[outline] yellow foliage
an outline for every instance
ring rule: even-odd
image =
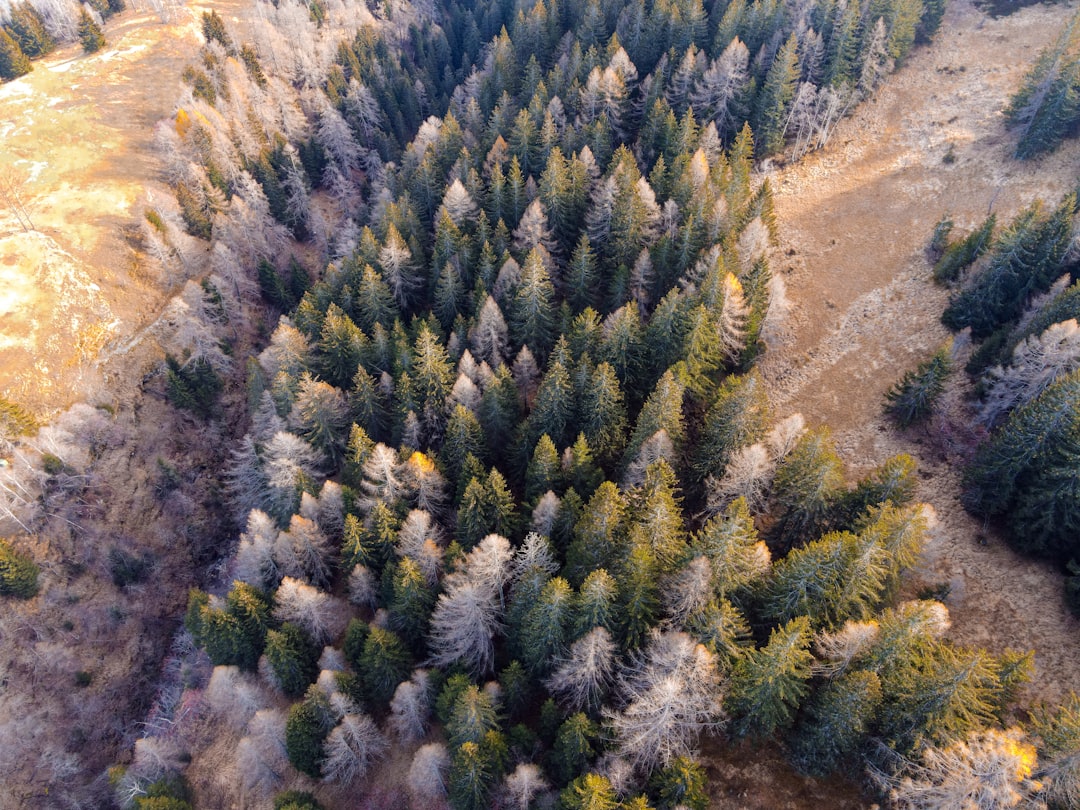
[[[425,474],[435,471],[435,465],[432,459],[420,451],[416,451],[410,457],[408,461],[409,465],[415,468],[418,473]]]

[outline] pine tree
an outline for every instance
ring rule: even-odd
[[[427,633],[431,612],[434,606],[436,595],[423,572],[415,561],[407,557],[402,557],[394,568],[392,582],[392,595],[387,606],[390,614],[390,627],[414,650],[421,650]]]
[[[23,52],[19,44],[4,29],[0,29],[0,79],[11,80],[26,74],[32,70],[32,66],[28,57]]]
[[[601,362],[594,371],[582,407],[581,427],[585,438],[602,466],[609,467],[622,455],[628,423],[623,393],[614,369],[609,363]]]
[[[1075,548],[1073,528],[1078,520],[1074,494],[1075,478],[1069,471],[1075,462],[1079,421],[1076,404],[1080,389],[1080,372],[1073,372],[1051,386],[1033,402],[1016,410],[996,435],[980,450],[967,474],[967,488],[963,497],[965,507],[977,513],[989,515],[1011,513],[1021,506],[1022,519],[1014,523],[1014,537],[1019,546],[1066,557]]]
[[[607,778],[595,773],[589,773],[577,778],[560,793],[559,802],[560,806],[569,810],[617,810],[620,806],[615,791]]]
[[[813,658],[809,651],[812,636],[809,619],[799,616],[781,627],[773,628],[766,647],[749,651],[736,662],[731,678],[731,684],[726,706],[732,717],[732,731],[739,736],[767,737],[778,729],[790,726],[801,703],[809,691],[810,668]]]
[[[291,623],[284,623],[279,630],[271,630],[267,632],[265,653],[277,684],[285,694],[291,697],[297,697],[303,694],[318,675],[318,649],[307,637],[299,627]]]
[[[623,522],[626,511],[626,504],[616,485],[606,480],[597,489],[573,527],[573,538],[566,554],[566,575],[571,583],[581,583],[592,572],[600,568],[615,570],[622,554],[623,540]]]
[[[756,373],[751,375],[730,377],[721,384],[705,417],[695,452],[694,472],[696,480],[703,481],[709,476],[721,476],[733,455],[739,448],[753,443],[764,437],[770,414],[766,392]]]
[[[553,745],[548,757],[550,772],[558,784],[565,784],[574,779],[586,769],[597,754],[594,744],[599,739],[599,728],[584,713],[577,713],[566,720],[559,728]]]
[[[230,54],[235,53],[235,48],[227,32],[224,21],[221,17],[214,9],[207,13],[205,11],[202,15],[202,33],[207,42],[216,41]]]
[[[486,738],[481,744],[470,741],[463,744],[453,753],[449,773],[449,796],[451,807],[455,810],[485,810],[488,806],[488,797],[493,786],[499,775],[492,745]]]
[[[650,630],[657,621],[659,612],[658,576],[661,569],[653,551],[646,543],[632,547],[624,564],[620,581],[618,608],[618,628],[623,646],[635,650],[643,645]]]
[[[107,45],[106,40],[99,26],[84,8],[80,12],[78,27],[78,35],[85,54],[96,52]]]
[[[321,356],[320,366],[327,379],[331,384],[340,388],[348,387],[365,357],[368,339],[347,314],[336,305],[331,303],[323,323],[318,349]]]
[[[694,539],[693,548],[704,554],[710,560],[713,576],[713,586],[719,595],[731,595],[752,584],[768,573],[770,564],[770,556],[767,547],[758,538],[753,519],[744,500],[738,499],[730,504],[723,513],[709,519]]]
[[[650,781],[650,791],[656,798],[660,807],[683,807],[689,810],[706,810],[709,804],[709,796],[707,790],[707,779],[704,767],[697,761],[689,757],[676,757],[664,768],[656,773]]]
[[[387,706],[398,684],[407,678],[412,668],[412,661],[407,649],[401,640],[394,632],[375,626],[371,626],[365,639],[362,652],[358,661],[358,674],[366,696],[377,706]]]
[[[324,692],[316,686],[312,686],[308,691],[303,701],[293,704],[288,713],[285,730],[285,745],[289,760],[297,770],[314,778],[321,777],[321,762],[324,756],[324,743],[333,726],[333,713],[328,699]]]
[[[753,128],[759,156],[765,156],[777,152],[783,147],[785,126],[788,107],[792,100],[799,72],[798,39],[793,33],[781,48],[765,77],[757,102]]]
[[[516,344],[528,346],[537,357],[545,357],[553,342],[554,314],[554,289],[541,252],[534,247],[526,257],[522,271],[521,283],[514,297],[511,309],[510,324],[511,334]]]
[[[480,746],[489,732],[498,730],[498,721],[495,706],[490,695],[475,685],[470,684],[458,693],[454,700],[446,726],[446,738],[451,747],[458,748],[469,741]]]
[[[7,32],[15,41],[26,56],[30,59],[40,58],[55,49],[55,41],[48,32],[41,14],[28,2],[23,2],[11,9],[9,22],[4,26]],[[0,76],[4,72],[0,70]]]
[[[537,443],[526,471],[525,482],[525,502],[534,502],[546,492],[558,488],[562,475],[559,454],[549,436],[545,432]]]
[[[842,465],[834,449],[830,434],[825,429],[804,434],[789,455],[778,467],[774,485],[774,497],[780,509],[780,518],[773,530],[773,536],[780,547],[786,549],[806,542],[820,535],[843,484]]]
[[[38,593],[38,578],[40,570],[31,558],[17,551],[8,540],[0,538],[0,596],[12,596],[22,599],[30,599]]]
[[[880,680],[874,672],[854,671],[828,683],[809,700],[801,719],[794,731],[793,758],[799,770],[812,775],[826,776],[841,766],[846,758],[855,752],[872,725],[873,719],[882,699]]]
[[[573,614],[573,592],[566,580],[558,576],[544,584],[535,603],[525,615],[520,627],[518,644],[525,665],[537,678],[546,675],[555,660],[565,654],[569,639]]]

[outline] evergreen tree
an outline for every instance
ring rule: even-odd
[[[566,580],[558,576],[544,584],[535,603],[526,613],[521,624],[518,646],[521,651],[523,662],[532,674],[541,677],[549,671],[553,663],[565,653],[568,645],[573,615],[573,592]]]
[[[449,777],[449,796],[451,807],[455,810],[485,810],[488,806],[488,798],[498,776],[496,752],[491,750],[494,744],[486,739],[481,743],[469,741],[462,744],[452,755]]]
[[[78,35],[85,54],[94,53],[107,45],[106,40],[100,28],[84,7],[80,12],[78,27]]]
[[[567,784],[583,772],[597,753],[594,744],[599,738],[599,728],[585,714],[579,713],[570,717],[560,726],[554,743],[548,757],[550,772],[558,784]]]
[[[554,289],[541,252],[534,247],[526,257],[522,270],[521,282],[515,295],[511,309],[510,326],[512,337],[518,345],[527,345],[537,357],[545,357],[553,342],[554,314]]]
[[[749,651],[736,662],[732,673],[730,690],[727,700],[727,708],[732,717],[732,731],[739,736],[752,735],[765,738],[778,729],[790,726],[800,705],[809,691],[810,666],[813,658],[808,649],[812,639],[810,621],[804,617],[796,617],[782,627],[773,628],[766,647]]]
[[[705,417],[695,454],[694,472],[697,479],[703,481],[709,476],[720,476],[738,448],[751,444],[763,438],[771,415],[765,390],[756,374],[727,378],[716,392],[715,398]]]
[[[452,747],[458,748],[469,741],[480,746],[489,732],[498,730],[498,720],[495,707],[489,694],[475,685],[470,684],[458,693],[454,701],[446,726],[447,740]]]
[[[11,37],[6,30],[0,28],[0,79],[11,80],[26,74],[33,69],[29,59],[23,52],[18,42]]]
[[[307,637],[299,627],[291,623],[286,623],[278,630],[271,630],[267,632],[265,653],[277,683],[285,694],[291,697],[301,696],[318,675],[318,649]]]
[[[605,777],[595,773],[589,773],[577,778],[561,792],[559,799],[560,807],[570,810],[617,810],[620,806],[616,793],[609,780]]]
[[[842,465],[833,448],[831,437],[827,430],[808,432],[801,437],[793,450],[778,468],[774,485],[774,497],[781,511],[779,520],[772,531],[778,547],[785,549],[804,543],[820,534],[843,484]]]
[[[707,790],[707,779],[705,770],[700,763],[689,757],[677,757],[664,768],[656,773],[650,781],[650,793],[656,797],[658,808],[673,808],[682,807],[688,810],[706,810],[709,804],[709,796]]]
[[[31,558],[17,551],[8,540],[0,538],[0,596],[11,596],[22,599],[28,599],[36,595],[39,589],[38,580],[40,569]]]
[[[412,668],[412,661],[407,649],[401,640],[394,632],[372,625],[367,633],[357,667],[361,683],[368,698],[377,706],[384,706],[388,704],[398,684],[407,679]]]
[[[962,499],[968,510],[987,515],[1006,514],[1015,515],[1012,534],[1019,547],[1064,558],[1075,553],[1077,516],[1075,492],[1075,461],[1080,443],[1080,417],[1076,405],[1080,391],[1080,372],[1073,372],[1057,382],[1031,403],[1016,410],[996,435],[980,450],[967,474],[967,488]]]
[[[321,764],[324,754],[324,743],[333,726],[333,712],[326,694],[317,686],[313,685],[308,691],[303,701],[293,704],[288,713],[285,729],[285,747],[289,760],[298,771],[317,779],[321,774]]]
[[[4,28],[26,56],[30,59],[35,59],[44,56],[55,48],[55,41],[48,32],[41,14],[28,2],[23,2],[11,8],[9,20]],[[4,72],[0,70],[0,76]]]
[[[224,21],[221,17],[214,9],[208,13],[204,12],[202,15],[202,33],[207,42],[216,41],[230,54],[235,53],[235,48],[230,37],[227,32]]]
[[[757,100],[753,127],[759,155],[765,156],[780,150],[783,146],[788,107],[794,97],[795,86],[799,76],[798,38],[792,33],[780,50],[766,75]]]
[[[422,650],[426,636],[431,613],[435,603],[436,595],[418,564],[408,557],[403,557],[395,566],[392,579],[392,595],[387,606],[390,614],[390,625],[413,650]]]
[[[811,697],[795,730],[792,755],[798,768],[811,775],[826,776],[841,766],[846,758],[856,751],[864,736],[871,729],[873,720],[882,698],[880,680],[874,672],[854,671],[828,683]]]

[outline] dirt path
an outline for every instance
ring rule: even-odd
[[[984,219],[991,204],[1002,221],[1039,196],[1053,203],[1075,184],[1080,145],[1075,142],[1044,160],[1023,164],[1010,158],[1013,139],[1004,130],[1001,110],[1041,48],[1051,43],[1073,9],[1064,5],[1031,7],[995,21],[964,0],[954,0],[934,46],[916,51],[872,101],[841,125],[828,148],[773,176],[777,214],[783,230],[779,266],[795,308],[779,346],[771,346],[762,370],[769,380],[779,414],[801,411],[811,424],[829,424],[850,468],[861,473],[897,452],[909,452],[920,462],[920,498],[934,505],[940,521],[928,552],[924,581],[950,583],[949,604],[957,640],[994,649],[1035,647],[1037,670],[1032,695],[1054,700],[1070,689],[1080,691],[1080,624],[1063,609],[1060,576],[1045,566],[1015,556],[959,507],[959,465],[924,434],[898,435],[880,413],[884,394],[902,373],[930,355],[949,335],[938,321],[948,294],[931,284],[923,251],[935,222],[948,210],[961,231]]]

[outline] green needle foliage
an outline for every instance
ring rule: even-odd
[[[902,379],[892,387],[886,395],[885,412],[895,419],[900,427],[908,427],[929,417],[937,400],[944,391],[945,382],[952,368],[949,345],[940,349],[928,360],[920,364],[916,370],[906,372]]]

